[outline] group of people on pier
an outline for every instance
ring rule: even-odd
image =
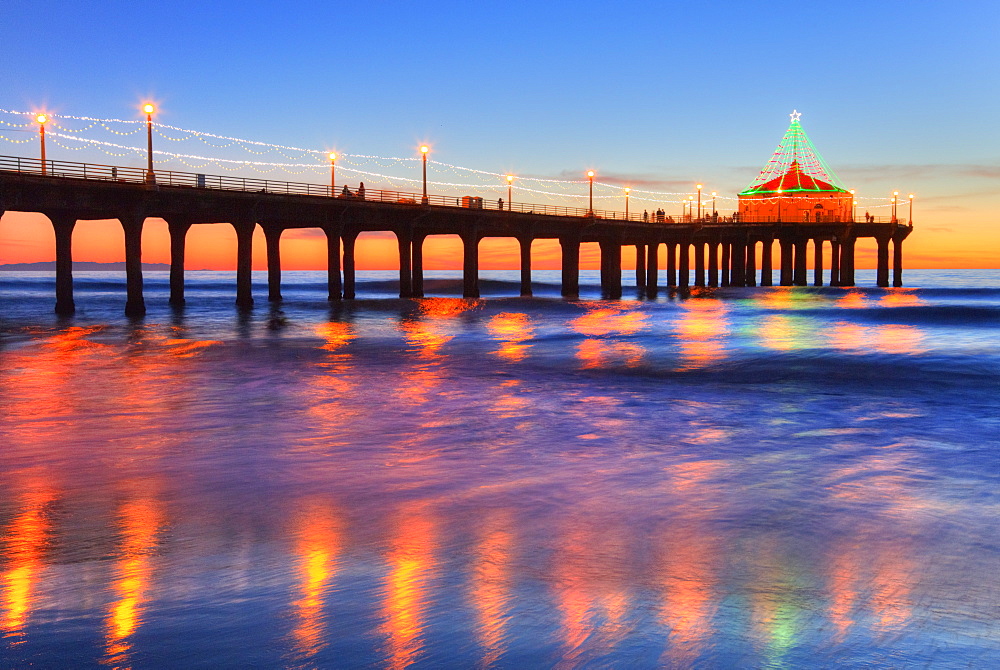
[[[365,198],[365,187],[363,182],[360,182],[359,186],[356,192],[352,193],[346,184],[343,187],[339,197],[344,198],[354,198],[364,200]]]

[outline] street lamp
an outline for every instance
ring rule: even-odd
[[[512,201],[512,183],[514,179],[513,175],[508,174],[506,177],[508,191],[508,195],[507,206],[508,211],[512,211],[511,207]]]
[[[41,171],[43,175],[47,174],[46,156],[45,137],[45,125],[48,120],[48,118],[46,114],[41,113],[36,115],[35,119],[39,126],[40,147],[41,167]]]
[[[696,184],[697,192],[698,203],[697,208],[697,215],[699,221],[701,218],[701,191],[704,185],[700,184]]]
[[[780,224],[781,220],[780,209],[782,189],[778,188],[776,192],[777,194],[777,220]]]
[[[695,210],[694,207],[694,196],[689,196],[688,201],[688,213],[689,219],[693,219]]]
[[[155,105],[147,103],[143,105],[142,110],[146,115],[147,119],[147,171],[145,179],[146,183],[151,184],[155,183],[155,175],[153,171],[152,124],[152,115],[155,111]]]
[[[331,169],[330,194],[332,198],[336,196],[335,187],[335,162],[337,158],[337,154],[334,152],[330,152],[328,155],[330,161]]]
[[[855,195],[856,191],[854,188],[849,191],[852,196],[852,204],[851,217],[851,221],[854,222],[856,218],[856,207],[857,203]]]
[[[428,204],[427,181],[427,155],[429,151],[429,146],[423,145],[419,147],[422,157],[423,183],[422,204]]]
[[[713,215],[713,220],[715,220],[717,216],[716,204],[716,200],[717,192],[712,192],[711,195],[712,195]]]
[[[891,200],[892,204],[892,222],[896,222],[897,218],[897,199],[899,192],[897,191],[893,191]]]
[[[908,196],[909,202],[909,223],[912,227],[913,221],[913,204],[914,194],[910,193]]]
[[[625,219],[628,220],[629,218],[629,201],[630,187],[624,187],[625,201]]]
[[[589,205],[588,216],[594,217],[593,200],[593,185],[595,174],[594,170],[589,170],[586,172],[589,182]]]

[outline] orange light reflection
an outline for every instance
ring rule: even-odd
[[[404,668],[415,662],[422,655],[424,643],[423,636],[428,599],[428,583],[435,568],[434,559],[434,542],[435,526],[425,505],[416,504],[410,506],[401,513],[394,526],[396,536],[387,557],[389,571],[385,579],[383,611],[384,623],[381,630],[386,637],[386,643],[383,649],[387,666],[395,670]]]
[[[487,325],[487,329],[492,337],[500,342],[500,348],[494,352],[499,357],[512,362],[522,361],[526,356],[526,352],[529,345],[523,343],[533,337],[535,331],[530,325],[530,320],[527,314],[519,313],[501,313],[494,316]]]
[[[728,326],[726,316],[728,309],[723,301],[715,299],[686,300],[683,304],[685,309],[674,327],[679,341],[682,363],[678,370],[691,370],[700,369],[726,358],[724,338],[728,333]]]
[[[46,486],[29,486],[29,491],[22,496],[20,510],[4,532],[5,552],[9,566],[2,576],[3,594],[0,606],[2,613],[0,624],[4,637],[23,638],[24,630],[34,604],[34,591],[38,576],[44,566],[43,555],[51,529],[51,523],[46,514],[46,507],[55,500],[55,492]]]
[[[514,542],[509,511],[495,511],[485,520],[471,570],[470,585],[470,596],[476,612],[476,631],[483,654],[479,667],[491,667],[500,659],[505,650],[511,593],[509,568]]]
[[[618,340],[614,336],[627,336],[636,334],[648,328],[647,321],[648,315],[626,307],[607,308],[601,304],[586,305],[588,312],[569,323],[570,328],[579,333],[588,336],[577,347],[576,357],[580,360],[584,369],[601,368],[617,363],[632,367],[640,365],[646,352],[645,348],[637,343]]]
[[[295,549],[300,598],[293,603],[295,625],[292,631],[293,648],[298,660],[306,662],[325,646],[325,625],[323,611],[328,584],[337,573],[337,562],[341,549],[341,530],[338,520],[329,506],[320,500],[310,500],[305,503],[296,516],[297,526]]]
[[[119,522],[122,541],[115,571],[116,577],[112,588],[117,598],[109,607],[106,623],[106,655],[109,664],[117,666],[129,665],[128,653],[132,650],[129,638],[142,623],[142,616],[152,571],[151,555],[155,548],[158,533],[164,519],[158,502],[150,497],[139,497],[123,503],[119,512]]]

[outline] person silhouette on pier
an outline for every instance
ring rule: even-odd
[[[345,198],[350,198],[354,195],[352,193],[347,186],[348,185],[344,185],[340,197]]]
[[[360,182],[359,187],[357,191],[357,195],[358,199],[364,200],[365,198],[365,187],[363,182]]]
[[[642,218],[643,222],[648,222],[649,220],[649,215],[647,210],[644,210],[643,213]]]

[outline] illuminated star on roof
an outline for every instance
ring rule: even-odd
[[[799,120],[801,116],[801,113],[797,112],[797,110],[793,110],[793,111],[790,115],[791,121],[794,122]]]

